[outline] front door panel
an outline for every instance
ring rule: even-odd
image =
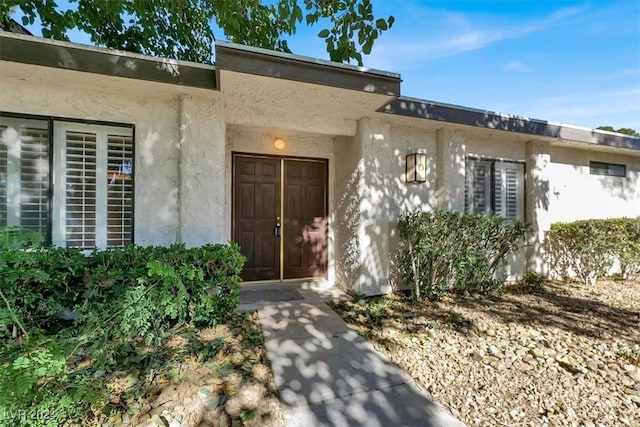
[[[327,265],[327,162],[320,160],[287,159],[236,154],[233,158],[234,199],[233,204],[233,239],[240,245],[242,253],[248,259],[241,274],[244,281],[278,280],[326,276]]]
[[[324,276],[326,272],[327,258],[326,188],[326,163],[317,161],[293,160],[285,160],[284,205],[284,279],[295,278]]]
[[[243,254],[248,259],[241,274],[244,281],[269,280],[280,279],[280,238],[276,234],[274,229],[280,210],[280,200],[281,163],[280,159],[234,156],[234,183],[235,187],[234,202],[234,239],[240,246]]]

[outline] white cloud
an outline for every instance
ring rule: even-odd
[[[640,130],[640,86],[631,86],[629,87],[620,87],[597,91],[584,91],[541,98],[531,102],[528,106],[529,113],[533,116],[558,122],[581,125],[589,127],[596,127],[602,125],[610,125],[616,127],[629,127]]]
[[[524,72],[531,71],[531,68],[516,60],[514,60],[505,65],[504,69],[509,71],[513,71]]]
[[[392,31],[385,35],[376,45],[368,61],[383,64],[411,61],[417,59],[429,59],[452,56],[466,52],[480,49],[503,40],[515,39],[559,25],[565,25],[568,20],[577,18],[587,7],[560,8],[543,19],[514,22],[503,17],[491,15],[475,15],[447,12],[433,9],[417,8],[404,16],[405,19],[412,19],[412,22],[405,22],[403,27],[410,30],[396,33]]]

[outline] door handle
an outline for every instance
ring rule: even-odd
[[[281,229],[280,218],[281,217],[277,217],[276,220],[276,224],[274,228],[274,235],[276,236],[280,236]]]

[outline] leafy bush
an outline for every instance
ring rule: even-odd
[[[547,234],[544,245],[545,253],[551,269],[552,274],[566,281],[575,276],[582,280],[585,284],[595,284],[598,278],[608,275],[613,266],[617,265],[623,278],[627,278],[640,273],[640,217],[634,219],[630,218],[620,218],[580,220],[568,223],[554,223]]]
[[[406,213],[400,218],[398,226],[402,245],[402,252],[400,256],[403,279],[408,286],[412,287],[418,298],[422,292],[429,298],[436,298],[444,292],[461,291],[489,292],[501,286],[504,280],[499,271],[505,264],[507,255],[517,250],[524,240],[526,227],[523,223],[504,219],[496,216],[476,215],[469,215],[458,212],[435,211],[427,212]]]
[[[108,391],[102,389],[92,376],[99,369],[119,367],[123,356],[133,351],[140,358],[154,358],[173,328],[189,322],[199,325],[211,325],[224,321],[238,305],[240,272],[245,261],[236,244],[212,245],[190,248],[177,244],[169,247],[129,247],[93,252],[88,258],[79,249],[45,248],[26,251],[11,248],[0,251],[0,298],[0,338],[3,342],[0,358],[0,414],[17,414],[26,408],[33,414],[47,416],[13,418],[20,425],[64,425],[79,424],[91,414],[99,418],[99,413],[106,403]],[[89,361],[93,373],[76,367],[79,360]],[[145,348],[143,356],[132,350],[134,346]]]
[[[526,288],[533,290],[539,290],[547,283],[548,279],[547,277],[541,274],[531,271],[526,273],[523,279],[523,283]]]
[[[80,250],[61,248],[44,248],[33,251],[26,251],[15,249],[0,250],[0,290],[4,298],[10,303],[12,310],[8,310],[4,307],[0,308],[0,339],[10,332],[13,336],[17,336],[17,326],[26,324],[33,328],[45,327],[47,322],[54,318],[58,314],[68,310],[76,304],[81,293],[81,283],[87,261]]]

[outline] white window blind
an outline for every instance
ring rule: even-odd
[[[494,210],[495,214],[508,219],[513,219],[524,220],[524,212],[523,208],[524,202],[524,165],[519,163],[497,162],[494,164],[495,172],[495,205]]]
[[[470,213],[493,214],[509,219],[524,220],[524,165],[520,163],[481,159],[467,159],[465,169],[465,212]]]
[[[64,161],[65,173],[64,198],[65,214],[65,246],[72,247],[91,248],[96,245],[97,193],[97,178],[96,174],[97,152],[97,134],[89,132],[79,132],[69,130],[64,133],[65,157]]]
[[[132,129],[71,123],[56,123],[56,150],[54,158],[55,181],[56,189],[54,199],[60,208],[54,211],[53,225],[54,233],[54,243],[60,246],[75,247],[89,249],[95,246],[101,248],[124,245],[131,242],[132,233],[133,161],[133,142]]]
[[[108,168],[107,183],[108,187],[107,208],[107,245],[111,247],[116,246],[123,246],[131,242],[132,238],[131,232],[132,228],[133,184],[133,141],[131,135],[121,133],[107,134],[108,144]]]
[[[466,162],[466,176],[465,185],[466,213],[478,213],[489,214],[492,212],[491,193],[491,176],[492,164],[490,161],[472,160],[467,159]]]
[[[15,118],[0,118],[0,226],[22,227],[38,232],[46,236],[48,226],[49,208],[49,132],[47,121],[29,120]]]

